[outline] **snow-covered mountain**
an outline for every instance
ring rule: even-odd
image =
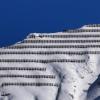
[[[43,33],[30,33],[24,40],[20,41],[13,45],[5,47],[0,48],[0,100],[100,100],[100,99],[97,98],[100,96],[100,82],[98,78],[98,77],[100,73],[100,25],[98,24],[95,24],[91,25],[86,25],[78,29],[70,30],[64,30],[64,32],[50,33],[51,34]]]

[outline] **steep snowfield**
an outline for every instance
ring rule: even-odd
[[[100,73],[100,25],[94,25],[96,24],[92,25],[86,25],[79,29],[73,30],[69,30],[64,32],[52,33],[48,34],[44,33],[30,33],[27,37],[27,38],[13,45],[6,47],[0,48],[0,100],[98,100],[100,99],[96,99],[100,94],[100,82],[97,80]]]

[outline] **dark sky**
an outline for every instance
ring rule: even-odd
[[[54,32],[61,31],[64,29],[72,28],[76,28],[81,26],[85,24],[100,23],[100,0],[0,0],[0,47],[12,44],[23,39],[31,32]]]

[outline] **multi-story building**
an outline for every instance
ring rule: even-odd
[[[89,90],[98,77],[100,73],[100,25],[94,24],[92,25],[86,25],[80,28],[72,30],[64,30],[63,32],[51,33],[32,33],[27,36],[27,38],[13,45],[5,47],[0,48],[0,100],[97,100],[95,97],[100,96],[100,92],[98,92],[98,90],[100,91],[100,88],[91,92]],[[99,81],[98,84],[100,85]]]

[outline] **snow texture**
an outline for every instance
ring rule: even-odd
[[[100,71],[100,25],[94,24],[92,25],[86,25],[78,29],[72,30],[64,30],[64,32],[50,33],[51,34],[43,33],[31,33],[23,40],[13,45],[6,47],[4,47],[0,48],[0,100],[100,100],[100,75],[99,77]]]

